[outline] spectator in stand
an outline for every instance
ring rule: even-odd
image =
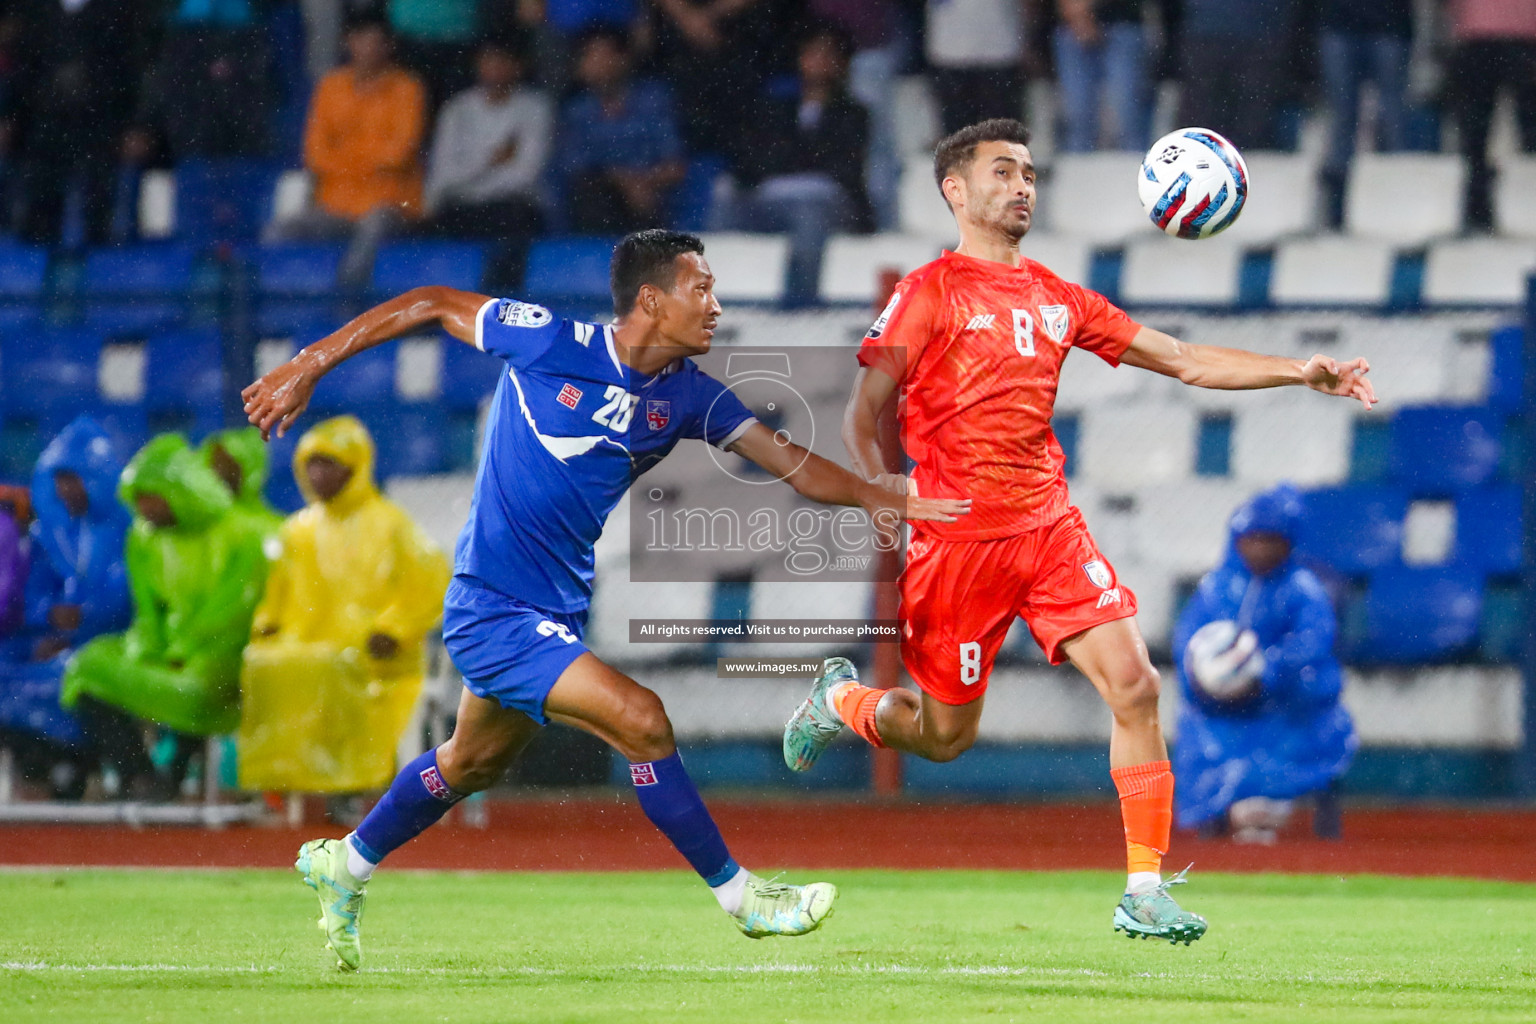
[[[52,245],[61,241],[66,197],[77,185],[81,188],[84,242],[95,246],[111,239],[119,144],[133,109],[140,70],[135,61],[140,4],[133,0],[19,0],[21,27],[14,89],[4,114],[19,168],[19,232],[26,242]]]
[[[950,134],[969,124],[996,117],[1023,119],[1023,66],[1026,50],[1025,0],[927,0],[926,56],[939,100],[943,134]]]
[[[715,152],[735,132],[741,110],[754,100],[769,75],[787,63],[782,47],[785,0],[653,0],[656,62],[676,101],[684,143],[691,153]]]
[[[1177,675],[1184,700],[1173,757],[1180,784],[1175,798],[1179,825],[1216,835],[1232,829],[1238,841],[1273,842],[1298,797],[1319,795],[1314,831],[1327,838],[1339,837],[1337,783],[1350,764],[1357,744],[1350,715],[1340,702],[1344,676],[1333,652],[1337,624],[1332,605],[1318,578],[1292,560],[1292,545],[1303,515],[1302,499],[1293,486],[1283,485],[1253,498],[1231,516],[1229,549],[1223,564],[1205,576],[1178,620],[1173,639]]]
[[[426,120],[426,93],[418,78],[394,64],[389,26],[374,15],[365,15],[349,26],[345,40],[350,62],[322,78],[311,104],[305,136],[305,165],[315,180],[312,207],[298,216],[269,225],[265,239],[269,242],[316,241],[350,237],[351,242],[339,276],[340,285],[351,288],[363,287],[371,273],[374,255],[383,237],[419,216],[422,197],[422,170],[420,151]]]
[[[229,515],[246,520],[250,529],[264,538],[274,538],[284,518],[268,504],[262,492],[268,476],[267,447],[256,428],[246,427],[219,431],[205,438],[197,451],[204,462],[230,490],[233,501]]]
[[[1292,75],[1290,65],[1293,39],[1301,0],[1184,0],[1179,43],[1182,72],[1181,124],[1205,126],[1223,134],[1241,149],[1261,150],[1282,148],[1278,113],[1286,99]]]
[[[386,7],[390,24],[399,45],[401,63],[415,72],[427,85],[429,109],[434,110],[450,97],[471,85],[471,63],[476,39],[480,32],[480,0],[388,0]]]
[[[14,635],[24,620],[25,604],[24,599],[30,553],[27,535],[30,512],[27,493],[23,488],[0,487],[0,644]]]
[[[1374,85],[1376,96],[1375,144],[1379,151],[1398,151],[1405,147],[1405,112],[1411,42],[1413,35],[1413,0],[1323,0],[1320,13],[1319,53],[1324,91],[1330,118],[1330,134],[1321,172],[1328,222],[1333,228],[1342,225],[1344,189],[1349,165],[1355,151],[1361,86],[1368,81]]]
[[[529,242],[543,227],[541,185],[552,142],[554,105],[548,94],[521,84],[526,70],[526,42],[507,36],[492,36],[481,43],[476,58],[477,86],[454,97],[440,112],[430,158],[430,167],[426,184],[427,232],[452,237],[495,239],[501,245],[489,273],[492,280],[514,288],[522,280],[521,269]]]
[[[395,751],[415,706],[424,675],[427,636],[439,622],[451,572],[447,559],[403,510],[379,493],[373,477],[374,445],[362,423],[350,415],[322,421],[303,435],[293,457],[294,472],[308,505],[286,521],[242,669],[243,713],[239,738],[241,786],[250,789],[341,794],[384,789],[395,775]]]
[[[1461,151],[1469,167],[1465,198],[1465,222],[1470,229],[1488,231],[1493,225],[1491,196],[1494,174],[1487,152],[1494,105],[1500,88],[1508,88],[1514,98],[1521,150],[1536,154],[1536,0],[1450,0],[1452,51],[1450,63],[1449,100],[1459,127]]]
[[[1060,147],[1067,152],[1086,152],[1101,148],[1142,152],[1149,143],[1151,111],[1147,36],[1143,21],[1147,0],[1056,0],[1060,19],[1052,35],[1064,132]],[[1114,116],[1114,130],[1111,135],[1101,131],[1100,113],[1106,99]]]
[[[610,28],[596,28],[584,34],[577,46],[576,78],[583,89],[567,103],[562,117],[560,171],[570,227],[579,233],[620,234],[665,222],[669,192],[685,175],[684,154],[671,101],[665,86],[650,80],[631,80],[630,42],[624,33]]]
[[[836,25],[824,24],[811,29],[800,41],[798,94],[787,99],[761,97],[733,134],[733,173],[745,192],[716,211],[715,229],[788,233],[791,245],[785,298],[788,305],[803,305],[816,301],[822,255],[827,236],[838,231],[868,231],[872,224],[864,182],[869,133],[867,112],[848,92],[847,71],[852,39]]]

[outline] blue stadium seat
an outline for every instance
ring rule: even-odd
[[[217,429],[222,425],[224,377],[220,336],[215,328],[181,330],[151,337],[146,344],[144,407],[153,424],[198,435]]]
[[[1390,467],[1392,477],[1414,496],[1440,496],[1452,494],[1487,483],[1497,470],[1502,450],[1500,415],[1482,407],[1422,406],[1398,409],[1393,415],[1391,428]]]
[[[343,412],[356,412],[363,407],[394,402],[397,346],[385,344],[368,349],[349,358],[332,369],[320,380],[311,403],[313,408],[332,415]]]
[[[176,233],[182,241],[200,248],[218,244],[246,245],[256,241],[269,212],[270,200],[280,168],[273,162],[238,158],[189,158],[178,161],[176,168]]]
[[[605,237],[565,237],[538,240],[530,248],[523,291],[525,298],[546,304],[566,302],[607,305],[610,301],[609,266],[616,239]]]
[[[87,323],[92,329],[109,336],[153,332],[187,316],[196,289],[194,252],[190,247],[178,244],[147,244],[96,249],[87,256],[80,282]]]
[[[1523,392],[1523,353],[1524,329],[1520,324],[1513,324],[1496,329],[1490,336],[1489,378],[1487,384],[1487,404],[1500,412],[1513,413],[1519,410]]]
[[[273,431],[268,446],[268,477],[264,492],[267,499],[275,509],[285,514],[292,513],[305,505],[304,499],[295,479],[292,466],[294,452],[303,433],[317,421],[307,414],[281,438]]]
[[[464,242],[418,241],[383,246],[377,254],[371,283],[375,292],[391,297],[418,286],[439,285],[474,292],[480,291],[485,261],[485,251],[482,245]]]
[[[364,410],[361,417],[373,435],[377,448],[377,477],[381,481],[397,476],[418,476],[444,472],[448,468],[447,413],[438,403],[395,403]]]
[[[1529,622],[1519,588],[1490,586],[1485,589],[1479,629],[1479,652],[1485,660],[1500,663],[1516,662],[1521,656],[1523,645],[1529,631]]]
[[[1456,498],[1456,533],[1453,559],[1455,564],[1491,575],[1517,574],[1522,565],[1522,492],[1516,485],[1499,485],[1465,492]]]
[[[507,365],[501,358],[480,351],[453,338],[445,337],[442,342],[442,357],[440,383],[440,400],[448,410],[461,412],[477,410],[481,402],[492,395]]]
[[[99,402],[98,372],[102,343],[101,335],[87,330],[46,329],[0,335],[0,366],[3,370],[6,420],[25,419],[35,421],[42,432],[51,433],[61,428],[80,412],[92,411]]]
[[[1365,663],[1408,664],[1444,660],[1466,652],[1476,639],[1483,602],[1482,578],[1474,571],[1458,568],[1432,567],[1398,567],[1386,569],[1372,576],[1365,603],[1365,631],[1349,660]]]
[[[264,333],[286,333],[295,325],[334,315],[336,307],[335,287],[337,274],[345,251],[341,245],[278,245],[256,249],[254,262],[258,303],[258,329]]]
[[[1322,563],[1345,575],[1357,575],[1400,564],[1403,527],[1409,501],[1401,491],[1387,486],[1357,484],[1308,491],[1304,493],[1305,513],[1297,543],[1297,554],[1308,560]]]
[[[42,247],[22,245],[12,242],[0,243],[0,300],[11,302],[34,302],[40,298],[44,290],[48,264],[48,251]]]

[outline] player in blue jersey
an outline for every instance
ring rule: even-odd
[[[604,739],[627,758],[641,808],[710,886],[722,907],[748,937],[803,934],[817,928],[831,912],[837,889],[826,883],[797,886],[765,882],[736,864],[679,758],[668,717],[657,695],[598,659],[582,643],[594,565],[593,550],[606,518],[636,477],[685,438],[700,439],[748,458],[817,502],[862,506],[876,519],[919,518],[950,522],[969,511],[969,501],[910,498],[871,483],[773,434],[728,390],[685,357],[707,351],[721,311],[699,238],[654,229],[626,236],[616,248],[610,273],[616,318],[610,326],[563,320],[536,305],[437,287],[418,288],[369,310],[245,389],[245,411],[265,436],[286,431],[304,410],[319,378],[350,355],[435,322],[457,338],[507,362],[490,409],[470,517],[457,543],[455,576],[445,597],[444,643],[466,683],[452,738],[408,764],[352,835],[304,843],[295,867],[319,894],[323,929],[344,970],[360,965],[359,932],[366,882],[381,859],[438,820],[462,797],[493,785],[542,724],[552,720],[579,727]]]

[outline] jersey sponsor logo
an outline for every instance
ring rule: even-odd
[[[573,328],[574,340],[585,347],[588,347],[596,329],[594,325],[581,322],[573,322]]]
[[[447,784],[442,777],[436,765],[434,764],[422,770],[419,774],[424,786],[433,797],[441,801],[452,803],[460,799]]]
[[[630,764],[629,767],[632,781],[635,786],[652,786],[657,784],[658,780],[653,763],[646,763]]]
[[[897,290],[893,294],[887,305],[867,333],[867,337],[871,339],[878,339],[883,333],[889,322],[890,318],[903,296],[901,291]]]
[[[1111,587],[1112,579],[1108,567],[1101,560],[1094,560],[1084,564],[1082,567],[1091,583],[1100,589],[1107,590]]]
[[[1070,315],[1068,307],[1064,305],[1045,305],[1038,308],[1041,320],[1041,325],[1049,337],[1059,344],[1063,342],[1070,326]]]
[[[651,431],[658,431],[664,429],[670,421],[670,400],[648,400],[646,404],[646,421]]]
[[[965,331],[980,330],[985,330],[993,327],[996,318],[996,314],[979,314],[972,317],[964,329]]]
[[[500,302],[497,313],[497,319],[502,324],[515,327],[536,328],[549,324],[553,319],[552,314],[547,308],[526,302],[505,299]]]
[[[574,410],[577,406],[582,396],[582,391],[576,388],[571,383],[565,383],[556,397],[557,401],[568,408]]]
[[[1111,604],[1117,604],[1121,603],[1121,596],[1120,589],[1116,587],[1104,591],[1100,596],[1097,603],[1097,608],[1101,609]]]

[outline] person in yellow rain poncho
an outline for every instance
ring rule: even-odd
[[[70,708],[83,693],[187,736],[208,736],[232,731],[240,722],[239,675],[242,654],[267,573],[262,534],[241,517],[230,515],[232,500],[229,490],[178,433],[156,436],[129,462],[120,479],[119,498],[136,516],[124,548],[135,617],[126,633],[102,635],[82,648],[66,667],[60,703]]]
[[[373,478],[374,444],[361,422],[347,415],[320,422],[302,437],[294,454],[294,474],[309,505],[286,520],[241,675],[244,706],[238,741],[240,785],[249,789],[340,794],[385,788],[395,775],[395,750],[419,695],[424,672],[426,637],[440,620],[450,569],[445,557],[403,510],[379,493]]]
[[[256,428],[246,427],[217,432],[208,436],[200,446],[199,453],[203,460],[225,484],[235,498],[231,514],[247,518],[253,528],[266,535],[276,537],[284,518],[268,505],[262,492],[268,476],[268,459],[266,446]]]

